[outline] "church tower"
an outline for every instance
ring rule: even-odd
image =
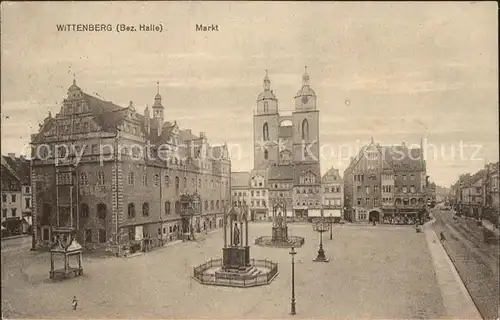
[[[266,69],[266,73],[263,82],[263,87],[264,91],[257,97],[257,107],[253,119],[254,143],[254,169],[264,169],[275,163],[278,163],[278,142],[279,119],[278,101],[270,85],[271,84]]]
[[[159,82],[157,82],[157,94],[156,94],[154,103],[152,107],[153,119],[154,119],[159,122],[160,125],[162,125],[164,121],[164,108],[162,105],[162,98],[160,94],[159,93]]]
[[[292,114],[293,129],[293,155],[295,163],[307,163],[313,165],[317,165],[318,175],[319,171],[320,152],[319,147],[319,110],[317,110],[317,97],[314,91],[309,84],[310,79],[306,65],[302,80],[302,86],[295,96],[295,108]]]

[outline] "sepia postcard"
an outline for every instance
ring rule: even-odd
[[[499,162],[498,3],[485,1],[456,2],[160,1],[1,2],[1,319],[498,319],[500,310],[499,247],[500,203]]]

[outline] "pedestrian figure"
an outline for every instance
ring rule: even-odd
[[[78,301],[76,298],[76,296],[74,296],[72,302],[72,306],[74,311],[75,310],[77,309]]]

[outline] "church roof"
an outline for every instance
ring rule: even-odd
[[[257,101],[258,100],[277,100],[276,96],[275,95],[272,90],[266,90],[259,94]]]
[[[305,96],[316,96],[315,91],[308,85],[303,85],[301,89],[297,92],[296,97]]]
[[[238,188],[249,187],[250,176],[250,172],[232,172],[231,175],[231,188],[235,188],[234,187]]]

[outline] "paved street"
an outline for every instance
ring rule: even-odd
[[[498,317],[500,297],[498,284],[499,274],[499,249],[498,244],[485,244],[483,238],[482,227],[476,226],[476,220],[461,217],[454,221],[452,211],[441,211],[437,210],[434,214],[437,221],[433,226],[437,233],[443,231],[446,238],[444,245],[447,251],[454,263],[463,281],[482,316],[486,319],[495,319]]]
[[[26,235],[22,236],[13,238],[5,238],[1,240],[1,248],[2,252],[17,252],[20,250],[29,250],[31,247],[32,243],[32,239],[31,235]]]
[[[217,231],[198,243],[183,243],[132,258],[85,258],[84,276],[58,283],[48,281],[49,262],[48,253],[16,252],[2,252],[2,306],[4,317],[55,318],[232,318],[290,318],[290,257],[287,249],[274,249],[251,246],[251,256],[260,259],[267,258],[279,262],[279,275],[271,285],[247,289],[207,286],[201,285],[191,278],[193,267],[203,261],[221,256],[222,233]],[[324,248],[331,263],[314,263],[319,239],[310,224],[290,225],[292,235],[306,236],[306,245],[298,249],[296,271],[297,318],[361,319],[376,318],[396,319],[409,318],[418,319],[443,318],[447,315],[426,239],[423,233],[417,234],[411,226],[334,226],[334,240],[329,240],[329,233],[324,233]],[[250,224],[250,242],[260,235],[271,235],[270,223]],[[78,296],[79,310],[71,310],[72,296]]]

